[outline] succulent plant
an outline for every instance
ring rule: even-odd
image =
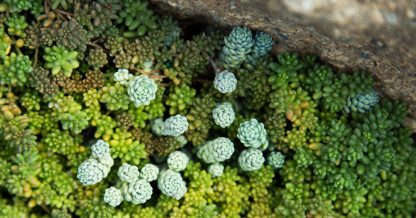
[[[168,169],[169,170],[162,171],[158,179],[158,187],[161,191],[163,194],[176,199],[177,200],[181,199],[183,197],[187,190],[186,184],[181,175],[178,173],[172,170]]]
[[[79,166],[78,171],[77,177],[80,182],[84,185],[93,185],[102,181],[108,174],[109,170],[105,165],[101,163],[97,160],[92,158],[86,160]]]
[[[258,148],[262,150],[264,150],[268,147],[267,132],[265,128],[263,123],[259,123],[256,119],[253,118],[240,124],[240,127],[239,127],[237,136],[243,144],[247,147]]]
[[[157,180],[159,173],[159,169],[156,165],[150,164],[146,164],[141,170],[140,174],[140,178],[145,180],[149,182]]]
[[[26,56],[21,54],[11,53],[10,55],[5,58],[3,63],[0,67],[0,73],[3,75],[0,79],[0,84],[4,85],[5,84],[15,86],[22,86],[27,82],[32,71],[31,60],[30,62],[29,56]]]
[[[382,98],[374,91],[374,80],[365,72],[339,72],[314,56],[283,52],[275,56],[267,55],[273,46],[273,38],[268,33],[237,26],[225,37],[216,28],[194,28],[196,23],[176,20],[153,12],[147,0],[109,0],[87,1],[63,0],[4,0],[0,5],[0,217],[284,217],[413,217],[416,210],[416,165],[414,161],[415,148],[411,132],[404,124],[408,109],[400,102]]]
[[[114,75],[114,79],[115,81],[121,83],[119,84],[125,85],[129,84],[130,80],[134,79],[133,78],[133,75],[129,73],[130,72],[126,69],[118,69],[118,70]]]
[[[216,74],[214,81],[214,87],[220,92],[224,94],[233,92],[236,89],[237,85],[237,80],[234,74],[226,70]]]
[[[253,56],[257,58],[265,55],[271,50],[273,45],[273,41],[272,37],[268,34],[264,32],[258,31],[260,32],[257,32],[254,38],[254,45],[252,50],[253,54]]]
[[[95,144],[92,145],[91,149],[92,153],[92,157],[97,159],[102,158],[106,156],[110,156],[110,151],[109,144],[106,142],[102,140],[98,140]]]
[[[157,86],[155,82],[151,79],[147,77],[143,76],[135,76],[128,84],[127,92],[129,96],[129,99],[133,102],[136,107],[143,105],[149,105],[151,101],[155,99],[156,97]]]
[[[223,128],[230,126],[233,122],[235,118],[235,113],[233,109],[232,104],[228,102],[226,102],[217,105],[212,112],[214,121],[215,123],[216,124]]]
[[[6,23],[8,27],[7,30],[9,34],[14,35],[20,37],[25,37],[25,33],[24,31],[28,24],[27,24],[24,16],[13,16],[9,17]]]
[[[118,189],[112,186],[112,187],[107,188],[104,193],[104,201],[110,205],[110,206],[115,207],[116,207],[121,204],[123,200],[123,196],[121,190]]]
[[[252,171],[260,169],[265,161],[265,157],[264,159],[262,152],[258,149],[254,148],[247,148],[241,152],[239,156],[238,161],[240,168],[244,171]]]
[[[119,169],[117,173],[118,176],[122,181],[130,183],[134,182],[134,181],[139,179],[140,173],[138,169],[138,167],[125,163],[123,163],[121,167]]]
[[[150,199],[153,193],[153,189],[149,182],[143,179],[138,179],[128,184],[127,190],[125,190],[125,195],[124,197],[126,201],[131,202],[134,204],[142,204],[146,202],[146,201]]]
[[[189,157],[184,153],[180,151],[173,151],[168,157],[167,162],[169,169],[173,170],[173,171],[177,172],[185,170],[189,162]]]
[[[352,98],[348,98],[347,105],[344,109],[347,112],[353,111],[357,112],[364,113],[368,111],[378,103],[379,99],[377,92],[373,91],[369,91],[371,92],[357,94],[356,96]]]
[[[276,151],[273,151],[268,155],[267,160],[268,165],[269,165],[276,169],[282,168],[285,160],[285,155],[280,152]]]
[[[231,32],[224,40],[225,44],[223,48],[224,59],[223,57],[224,67],[227,69],[232,69],[236,68],[247,59],[247,55],[251,52],[254,42],[252,35],[251,30],[245,27],[235,27]]]
[[[168,136],[174,136],[176,137],[182,134],[188,130],[188,127],[189,125],[186,117],[179,114],[178,115],[172,116],[165,120],[162,134]]]
[[[230,158],[234,151],[234,146],[233,142],[229,139],[224,137],[219,137],[215,139],[210,141],[209,141],[201,147],[198,151],[197,156],[201,159],[206,163],[212,163],[221,162],[226,160]]]
[[[218,177],[222,175],[224,170],[224,166],[222,164],[218,163],[214,163],[210,165],[209,164],[208,171],[213,177]]]
[[[117,18],[118,23],[123,23],[128,27],[128,31],[124,33],[125,38],[126,37],[142,36],[150,29],[156,29],[157,27],[156,18],[151,10],[148,9],[148,2],[142,0],[138,1],[130,0],[122,0],[123,6],[122,11],[118,15],[118,20]]]
[[[42,57],[44,58],[46,62],[45,67],[51,69],[52,71],[52,75],[56,75],[59,73],[63,73],[66,77],[70,77],[72,72],[74,69],[79,67],[79,63],[76,58],[77,58],[78,52],[74,51],[69,51],[61,47],[57,47],[55,46],[51,48],[48,48],[50,47],[45,48],[45,55]]]

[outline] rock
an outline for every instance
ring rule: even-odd
[[[411,0],[401,0],[397,1],[389,0],[371,1],[327,0],[190,0],[151,0],[155,5],[157,9],[184,19],[192,19],[209,23],[219,27],[228,27],[241,25],[262,30],[271,34],[277,43],[273,51],[291,51],[303,54],[316,54],[324,61],[342,70],[350,71],[355,70],[364,70],[375,77],[378,92],[394,99],[401,99],[409,104],[412,118],[416,119],[416,39],[416,19],[414,13],[416,9],[416,3]]]

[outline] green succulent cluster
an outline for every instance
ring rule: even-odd
[[[87,1],[81,3],[79,7],[72,8],[73,2],[69,0],[55,0],[58,2],[67,3],[67,9],[62,7],[65,11],[69,10],[74,9],[74,15],[76,20],[86,31],[88,38],[94,38],[104,34],[107,35],[117,35],[118,31],[114,26],[117,22],[118,14],[122,8],[122,1],[114,0]],[[58,4],[57,8],[61,7]]]
[[[88,64],[89,65],[93,67],[94,69],[98,69],[104,66],[108,63],[107,59],[107,55],[103,49],[99,48],[97,49],[91,49],[89,52],[89,54],[86,60]]]
[[[193,102],[187,115],[186,115],[189,125],[188,131],[185,133],[187,139],[192,142],[193,146],[197,146],[201,145],[208,140],[209,131],[214,125],[212,118],[212,111],[215,106],[215,100],[212,95],[208,95],[196,98]]]
[[[0,163],[0,217],[195,217],[210,218],[219,217],[412,217],[416,212],[416,175],[415,150],[412,132],[403,125],[408,109],[403,103],[384,98],[375,91],[373,79],[364,72],[345,73],[326,65],[316,57],[289,53],[269,54],[273,44],[273,38],[265,32],[253,32],[245,27],[236,27],[226,36],[210,28],[190,29],[186,22],[179,22],[168,16],[160,16],[151,10],[148,1],[116,0],[83,1],[65,0],[6,0],[0,4]]]
[[[29,127],[30,121],[27,115],[22,113],[22,111],[16,103],[16,96],[12,92],[2,93],[6,91],[4,89],[0,89],[1,91],[0,100],[0,104],[2,111],[0,118],[1,129],[0,130],[0,135],[2,138],[2,142],[4,145],[4,149],[9,152],[24,151],[32,148],[36,143],[36,137],[33,132]]]
[[[235,118],[235,113],[233,109],[232,104],[229,102],[225,102],[218,105],[214,108],[212,112],[214,121],[216,124],[223,128],[230,126],[233,122]]]
[[[79,63],[76,58],[78,54],[76,51],[69,51],[59,47],[54,47],[50,48],[48,47],[46,48],[45,49],[45,53],[44,58],[46,62],[45,67],[49,69],[51,69],[52,75],[55,75],[59,73],[63,73],[66,77],[70,77],[72,72],[74,69],[79,67]]]
[[[254,44],[254,42],[250,28],[242,27],[235,27],[232,31],[225,39],[225,45],[223,50],[224,56],[224,64],[226,68],[230,68],[232,69],[236,68],[247,59],[248,52],[250,54],[251,49]]]
[[[77,171],[77,177],[80,182],[85,186],[93,185],[98,183],[102,181],[107,176],[110,171],[112,166],[114,165],[114,161],[112,157],[111,157],[109,145],[108,143],[102,140],[97,140],[91,147],[91,156],[87,159],[82,162],[79,167]]]
[[[2,7],[6,7],[11,13],[18,13],[25,10],[29,10],[33,5],[32,6],[32,1],[28,0],[8,0],[4,1],[5,5]]]
[[[32,63],[29,56],[21,54],[17,54],[12,52],[10,55],[5,58],[2,62],[3,62],[0,66],[0,73],[2,74],[2,78],[0,80],[0,84],[6,85],[19,86],[23,86],[28,80],[28,78],[32,71],[32,67],[31,65]]]
[[[152,11],[148,9],[148,3],[149,2],[145,1],[123,0],[122,2],[123,6],[121,12],[118,16],[117,21],[119,23],[123,23],[127,27],[127,31],[123,35],[126,37],[143,36],[150,29],[156,29],[157,27],[156,17]]]
[[[85,110],[82,110],[81,104],[77,103],[72,96],[56,96],[56,98],[50,102],[50,106],[52,110],[52,114],[53,119],[60,122],[63,130],[69,130],[77,134],[81,133],[84,129],[88,127],[89,121],[91,117],[88,114]]]
[[[108,110],[115,110],[124,109],[124,110],[128,109],[129,105],[129,97],[128,97],[126,88],[119,83],[117,83],[112,85],[108,85],[99,90],[100,102],[105,103],[107,107]]]
[[[245,62],[247,66],[246,67],[250,69],[254,69],[258,61],[266,55],[271,50],[273,45],[273,41],[272,37],[268,34],[264,32],[257,32],[255,36],[252,35],[251,30],[245,27],[235,27],[231,32],[224,40],[225,46],[223,47],[222,60],[223,64],[226,69],[233,70],[237,69],[241,64]]]
[[[28,92],[24,94],[23,95],[19,100],[20,100],[22,106],[26,108],[26,110],[31,111],[36,111],[40,110],[41,106],[40,107],[41,102],[41,98],[38,94],[37,92]]]
[[[377,93],[373,90],[367,93],[360,93],[353,97],[348,99],[347,106],[344,108],[346,112],[353,111],[357,111],[363,113],[370,110],[370,109],[378,103],[379,99],[379,97]]]
[[[200,148],[197,153],[198,157],[206,163],[215,163],[224,161],[230,158],[234,151],[234,146],[233,142],[229,139],[224,137],[220,137],[210,141],[209,141]]]
[[[187,112],[187,110],[190,106],[194,97],[196,94],[196,90],[188,86],[184,85],[180,86],[175,86],[173,91],[171,91],[166,102],[166,103],[169,107],[170,105],[169,112],[172,115],[179,113]]]
[[[20,37],[25,37],[24,29],[29,25],[27,24],[24,16],[12,16],[11,18],[10,16],[6,23],[8,25],[8,29],[7,30],[9,34],[14,35]]]
[[[141,76],[137,76],[133,78],[132,78],[130,82],[128,83],[127,92],[129,96],[130,101],[132,101],[136,107],[143,105],[149,105],[150,102],[156,98],[157,85],[156,84],[153,80],[147,77]]]

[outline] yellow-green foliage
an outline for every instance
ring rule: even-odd
[[[188,23],[155,14],[146,0],[110,0],[88,1],[58,0],[5,0],[0,7],[0,217],[75,217],[218,218],[329,217],[413,217],[416,211],[416,154],[411,132],[402,124],[408,108],[402,103],[379,97],[373,86],[373,79],[364,72],[343,73],[320,62],[316,57],[285,53],[274,55],[269,54],[273,41],[267,33],[255,32],[243,27],[235,27],[231,34],[223,35],[211,28],[189,31]],[[158,189],[157,181],[152,181],[153,193],[151,199],[140,205],[125,201],[113,208],[103,200],[106,189],[112,186],[120,189],[127,186],[117,177],[117,170],[124,162],[141,168],[150,163],[158,166],[153,173],[166,171],[166,157],[176,150],[190,159],[186,169],[175,174],[176,181],[166,181],[164,189],[170,189],[169,184],[186,185],[186,193],[178,200],[163,194]],[[113,168],[99,184],[84,186],[77,179],[78,167],[91,156],[91,145],[100,139],[108,143],[111,157],[104,160]],[[232,92],[220,93],[213,85],[214,73],[229,70],[237,79],[236,87]],[[157,135],[168,127],[162,122],[171,116],[183,117],[182,127],[187,127],[187,132],[177,137]],[[233,149],[211,151],[213,146],[204,147],[205,143],[220,137],[226,137]],[[251,172],[243,171],[239,165],[239,156],[246,146],[256,150],[257,158],[241,155],[242,161],[248,167],[261,158]],[[197,155],[202,152],[207,157],[217,154],[232,153],[230,158],[208,161]],[[215,107],[228,104],[234,114],[212,114]],[[210,164],[224,167],[221,175],[210,175]],[[252,118],[257,121],[258,128],[243,128]],[[220,125],[214,119],[230,118],[225,125]],[[148,83],[132,83],[139,76]],[[170,130],[178,130],[177,126],[171,125]],[[143,99],[145,104],[134,104]],[[146,89],[143,84],[153,84]]]

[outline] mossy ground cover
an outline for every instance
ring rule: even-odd
[[[5,0],[0,7],[0,217],[305,217],[412,217],[415,211],[416,165],[415,150],[410,131],[402,125],[408,108],[403,103],[379,97],[373,86],[373,79],[364,72],[340,72],[311,55],[301,56],[291,53],[270,54],[273,39],[268,34],[235,26],[230,32],[222,33],[209,26],[190,29],[189,24],[153,12],[145,0],[108,0],[86,1],[58,0]]]

